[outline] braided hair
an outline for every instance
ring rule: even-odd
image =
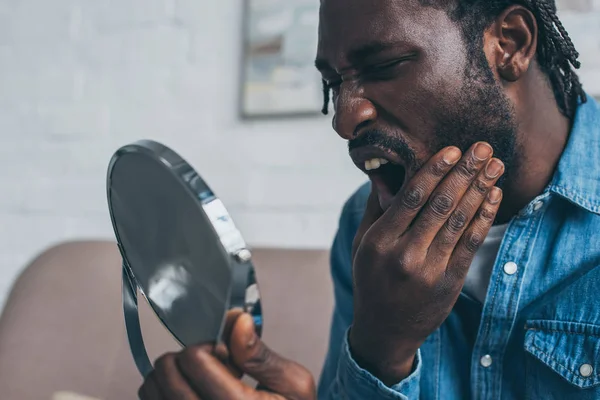
[[[481,55],[472,59],[481,66],[488,66],[483,53],[483,32],[501,12],[511,5],[518,4],[528,8],[534,15],[538,23],[538,37],[537,60],[542,72],[546,75],[553,90],[560,111],[568,118],[573,118],[579,102],[584,103],[588,100],[577,75],[572,68],[580,69],[579,54],[567,32],[557,15],[555,0],[456,0],[452,2],[445,0],[419,0],[423,6],[445,9],[453,20],[459,23],[467,44],[467,52]],[[328,114],[330,98],[330,88],[325,80],[322,81],[324,99],[322,113]]]

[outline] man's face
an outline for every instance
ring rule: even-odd
[[[476,54],[468,54],[460,26],[443,10],[423,6],[416,0],[321,0],[319,41],[316,65],[332,88],[332,100],[335,112],[333,127],[341,137],[348,140],[350,153],[355,164],[369,175],[384,210],[389,206],[393,197],[407,180],[436,152],[449,145],[456,145],[464,151],[476,141],[487,141],[495,149],[495,155],[505,163],[508,176],[515,168],[516,136],[517,128],[511,104],[491,69],[481,48]]]

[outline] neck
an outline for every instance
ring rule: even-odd
[[[497,216],[497,223],[503,223],[507,222],[537,196],[542,193],[551,180],[567,142],[571,127],[571,121],[560,112],[553,93],[546,80],[542,78],[540,74],[536,74],[540,78],[531,80],[526,87],[519,89],[519,102],[517,106],[517,120],[519,125],[517,154],[519,159],[518,163],[505,184],[503,201]]]

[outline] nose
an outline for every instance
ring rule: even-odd
[[[377,117],[377,112],[373,103],[362,95],[362,90],[351,86],[352,82],[342,82],[338,96],[334,100],[334,104],[335,114],[333,118],[333,127],[340,137],[347,140],[353,139],[358,135],[361,128],[374,121]]]

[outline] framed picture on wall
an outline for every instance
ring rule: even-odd
[[[241,94],[241,115],[245,118],[288,116],[316,114],[321,111],[323,98],[320,76],[314,66],[314,59],[316,55],[319,1],[313,0],[245,0],[244,25],[244,37]]]

